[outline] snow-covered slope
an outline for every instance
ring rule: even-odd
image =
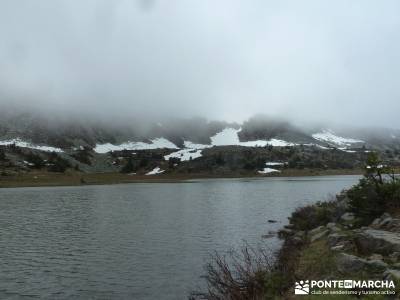
[[[330,130],[324,130],[323,132],[312,134],[312,137],[317,140],[323,142],[336,146],[345,147],[349,147],[353,145],[354,144],[360,143],[364,143],[364,141],[356,139],[350,138],[341,137],[334,134],[334,132]]]
[[[186,148],[172,153],[168,155],[164,156],[165,160],[169,160],[171,158],[179,158],[183,161],[187,161],[191,159],[195,159],[202,156],[202,150],[208,148],[215,146],[232,146],[255,147],[264,147],[268,145],[275,146],[292,146],[296,145],[282,140],[275,139],[267,140],[259,140],[243,142],[240,142],[238,134],[241,129],[225,128],[220,132],[210,138],[211,140],[211,144],[196,144],[189,141],[184,141],[184,147]]]
[[[242,129],[226,128],[212,137],[211,138],[211,144],[214,146],[221,146],[234,145],[248,147],[264,147],[268,145],[275,146],[281,146],[279,147],[288,146],[293,146],[296,144],[285,141],[277,139],[263,140],[256,140],[252,141],[240,142],[238,134]]]
[[[14,138],[16,139],[4,140],[0,141],[0,145],[10,145],[14,144],[19,147],[22,147],[34,149],[47,152],[63,152],[63,150],[59,148],[48,146],[40,145],[36,145],[22,140],[18,138]]]
[[[106,153],[110,151],[133,150],[140,150],[161,149],[165,148],[172,149],[178,149],[178,147],[174,144],[168,140],[164,138],[158,138],[151,140],[151,143],[139,142],[128,142],[117,145],[109,144],[111,143],[101,144],[97,144],[95,148],[94,149],[95,152],[100,153]]]

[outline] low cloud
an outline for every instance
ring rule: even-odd
[[[398,112],[400,108],[398,80],[400,76],[400,43],[397,35],[400,30],[399,1],[345,1],[326,2],[318,1],[190,1],[155,1],[151,0],[129,1],[90,0],[85,2],[44,0],[37,2],[22,0],[4,0],[0,5],[0,104],[12,103],[48,113],[61,112],[68,114],[86,113],[98,116],[121,117],[138,116],[152,118],[171,116],[189,117],[195,115],[231,121],[240,121],[254,114],[262,113],[303,122],[330,122],[366,126],[400,127]]]

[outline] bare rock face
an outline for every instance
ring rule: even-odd
[[[356,234],[355,239],[358,248],[361,253],[375,253],[384,255],[388,255],[394,252],[400,252],[400,233],[392,232],[387,231],[367,228],[361,230]]]

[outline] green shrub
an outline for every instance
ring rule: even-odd
[[[5,151],[1,148],[0,149],[0,161],[5,161],[6,159]]]
[[[78,161],[84,164],[90,165],[92,164],[91,159],[92,155],[93,156],[88,148],[85,148],[81,150],[77,150],[73,155],[70,155]]]
[[[361,225],[365,225],[371,223],[373,219],[380,215],[384,212],[385,208],[384,202],[382,197],[378,193],[376,187],[372,183],[363,177],[358,184],[348,191],[348,196],[350,200],[350,204],[351,210],[361,221]]]
[[[122,168],[120,172],[123,173],[128,173],[135,172],[136,170],[136,169],[133,159],[130,157],[127,162]]]
[[[340,215],[344,213],[344,210],[339,206],[337,201],[329,201],[327,202],[319,202],[315,204],[302,207],[295,210],[289,218],[290,223],[294,229],[299,230],[310,230],[322,225],[325,225],[330,222],[336,222]]]
[[[26,160],[30,163],[34,165],[32,167],[36,169],[39,169],[45,166],[45,162],[40,156],[33,153],[28,153],[30,154],[26,155]]]
[[[66,171],[67,168],[71,167],[70,163],[65,159],[59,156],[57,153],[53,152],[50,154],[49,161],[48,172],[58,172],[62,173]]]
[[[348,191],[348,195],[350,202],[351,211],[358,217],[361,225],[367,225],[384,212],[400,206],[400,180],[394,175],[392,170],[381,162],[375,153],[371,153],[367,161],[366,171],[364,176],[359,183]]]

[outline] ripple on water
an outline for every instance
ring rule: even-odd
[[[270,230],[277,230],[286,223],[288,215],[298,206],[324,199],[353,184],[358,180],[358,176],[333,176],[319,178],[199,180],[194,182],[163,184],[151,183],[105,186],[0,189],[0,299],[161,299],[185,299],[189,291],[199,285],[204,264],[213,250],[226,250],[233,246],[238,246],[245,240],[252,244],[264,243],[273,249],[279,245],[276,239],[262,240],[261,236]],[[278,220],[278,223],[268,223],[268,219]]]

